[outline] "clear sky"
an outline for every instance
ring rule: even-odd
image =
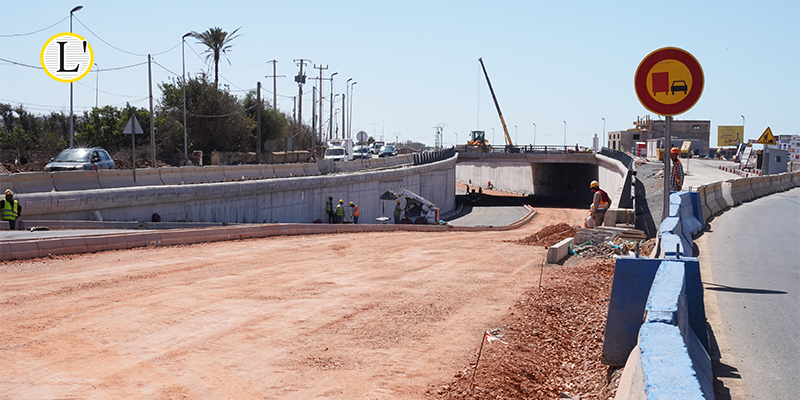
[[[145,62],[149,52],[159,65],[153,64],[154,97],[160,99],[158,84],[182,72],[181,38],[185,33],[219,27],[228,32],[241,28],[227,59],[220,62],[220,81],[239,97],[262,82],[264,98],[272,102],[272,59],[277,63],[278,108],[291,114],[298,88],[293,78],[299,71],[294,59],[308,59],[308,82],[303,88],[303,118],[310,126],[313,87],[320,72],[312,67],[325,65],[324,79],[334,72],[334,93],[344,93],[347,78],[354,78],[352,135],[361,130],[390,142],[396,138],[434,144],[435,126],[444,123],[444,144],[465,143],[470,130],[483,129],[492,143],[503,144],[503,131],[477,59],[482,56],[514,143],[535,144],[563,145],[566,120],[566,144],[590,146],[593,135],[605,131],[630,129],[637,116],[651,115],[636,98],[633,82],[636,69],[644,57],[660,47],[679,47],[689,52],[701,63],[706,81],[703,94],[694,107],[675,119],[712,120],[712,147],[719,125],[742,125],[744,116],[746,139],[756,138],[769,126],[774,134],[800,134],[800,0],[730,1],[415,1],[393,2],[371,1],[192,1],[18,1],[0,0],[0,58],[37,67],[42,46],[52,35],[69,31],[69,11],[78,4],[84,7],[74,14],[73,31],[90,41],[99,70],[74,84],[74,107],[77,113],[101,105],[148,107],[147,65],[104,71]],[[33,112],[69,111],[69,84],[53,80],[42,70],[0,61],[0,102],[21,104]],[[199,55],[205,48],[189,37],[184,51],[187,74],[211,71]],[[324,81],[323,94],[330,97],[330,81]],[[330,106],[326,99],[323,117],[328,118]],[[341,97],[333,107],[341,108]]]

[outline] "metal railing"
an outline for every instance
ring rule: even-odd
[[[413,154],[413,165],[422,165],[440,161],[448,159],[455,156],[456,151],[454,147],[443,150],[431,152],[421,153],[417,153]]]
[[[538,145],[490,146],[480,146],[458,145],[455,149],[460,152],[471,153],[513,154],[564,154],[591,153],[591,148],[580,146]]]
[[[599,153],[603,155],[617,160],[623,163],[624,166],[630,170],[632,170],[634,165],[633,166],[634,160],[632,156],[622,151],[616,150],[611,149],[604,146]]]

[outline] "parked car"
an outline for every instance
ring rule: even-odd
[[[107,151],[101,148],[70,148],[62,151],[45,166],[45,171],[49,172],[71,170],[87,170],[114,169],[115,165],[113,160],[110,156]]]
[[[396,156],[397,152],[394,146],[390,145],[385,145],[383,146],[382,146],[379,152],[379,157],[383,157]]]
[[[370,148],[367,146],[356,146],[353,151],[354,159],[367,159],[371,158],[371,153],[372,155]]]

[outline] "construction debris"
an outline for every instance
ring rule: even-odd
[[[639,255],[647,257],[655,244],[653,240],[645,242],[647,237],[641,230],[629,228],[613,227],[581,228],[577,226],[571,226],[565,223],[560,224],[547,226],[534,234],[519,240],[512,240],[507,242],[523,245],[549,247],[566,238],[575,237],[574,245],[570,247],[569,254],[592,259],[610,258],[620,255],[636,254],[637,242],[639,245]]]

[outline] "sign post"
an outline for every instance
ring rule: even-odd
[[[122,134],[130,134],[132,139],[132,147],[133,177],[135,183],[136,181],[136,162],[135,139],[135,135],[144,133],[134,113],[130,118],[125,127]]]
[[[689,53],[681,49],[672,47],[666,47],[654,51],[644,58],[637,69],[635,76],[634,83],[636,94],[642,104],[647,110],[666,117],[665,138],[664,145],[665,149],[664,164],[664,206],[662,216],[662,220],[668,216],[669,208],[669,181],[671,173],[669,151],[672,146],[671,131],[672,117],[685,112],[695,105],[702,93],[704,85],[704,78],[702,69],[696,59]]]

